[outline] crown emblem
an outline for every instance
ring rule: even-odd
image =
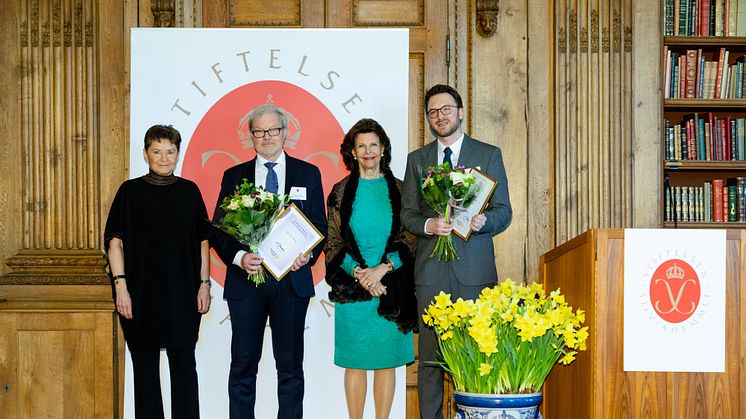
[[[685,274],[685,273],[684,269],[678,266],[674,263],[674,265],[666,270],[666,277],[669,279],[677,279],[679,280],[684,278]]]

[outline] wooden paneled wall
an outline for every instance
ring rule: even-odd
[[[622,227],[631,225],[633,205],[632,196],[632,129],[633,119],[631,99],[632,83],[632,29],[631,0],[565,0],[555,2],[554,19],[556,31],[554,46],[556,59],[554,70],[554,156],[556,244],[562,243],[591,227]]]
[[[473,22],[480,22],[479,18],[468,18],[464,24],[468,36],[466,45],[457,46],[461,53],[468,53],[469,61],[464,74],[457,78],[459,90],[465,95],[468,91],[469,99],[465,110],[469,123],[465,131],[474,138],[500,147],[505,164],[513,216],[511,224],[506,230],[495,237],[495,259],[498,275],[501,279],[510,278],[520,282],[530,277],[527,249],[530,245],[527,234],[528,222],[527,212],[529,184],[527,169],[531,163],[527,158],[529,116],[527,112],[528,94],[528,64],[527,47],[528,43],[527,28],[528,2],[524,0],[503,0],[491,3],[498,6],[493,34],[489,36],[478,34]],[[461,14],[466,17],[474,16],[474,11]]]
[[[536,280],[538,258],[541,254],[591,228],[624,227],[660,227],[661,175],[660,125],[661,121],[660,80],[661,65],[660,4],[641,0],[560,0],[549,2],[528,2],[528,81],[527,125],[528,133],[526,195],[527,199],[526,278],[532,281]]]
[[[0,284],[78,284],[107,283],[101,251],[102,219],[102,203],[108,203],[113,193],[109,182],[119,183],[124,169],[116,154],[126,133],[123,128],[124,81],[124,23],[122,3],[112,0],[18,0],[5,3],[2,21],[2,76],[0,82],[4,97],[0,101],[2,133],[0,163],[5,171],[0,186],[6,192],[0,206],[0,230],[3,234]]]

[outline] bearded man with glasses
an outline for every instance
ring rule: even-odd
[[[496,147],[471,138],[463,133],[462,126],[464,111],[462,99],[456,90],[446,85],[435,85],[425,93],[425,111],[434,141],[410,153],[408,157],[402,195],[401,221],[403,226],[418,237],[414,278],[416,290],[418,313],[422,314],[440,291],[451,294],[453,302],[459,298],[476,299],[482,290],[497,283],[498,278],[494,261],[493,237],[507,228],[512,220],[512,209],[510,204],[507,179],[500,149]],[[472,233],[467,242],[454,235],[454,243],[459,259],[449,262],[441,262],[436,258],[430,258],[438,236],[446,236],[452,232],[452,226],[434,212],[421,197],[422,174],[430,166],[435,166],[445,162],[470,168],[478,168],[497,182],[496,188],[484,212],[474,216],[471,221]],[[437,338],[432,328],[425,326],[420,315],[418,349],[419,354],[418,373],[418,392],[421,417],[425,419],[443,419],[442,407],[443,393],[443,370],[436,362],[441,361],[437,355]]]
[[[262,258],[230,236],[214,228],[209,241],[227,266],[224,293],[229,308],[232,331],[231,358],[228,387],[230,419],[255,418],[257,373],[266,325],[269,318],[278,383],[278,418],[303,418],[304,375],[303,368],[305,318],[310,299],[315,293],[311,270],[325,245],[321,241],[308,256],[301,254],[296,258],[288,276],[279,281],[268,279],[264,284],[256,285],[247,279],[247,274],[254,274],[261,268]],[[219,205],[225,197],[232,196],[235,188],[244,178],[270,192],[290,195],[290,199],[315,226],[323,236],[327,236],[327,223],[320,171],[316,166],[287,155],[283,149],[287,136],[288,119],[285,113],[274,105],[268,104],[254,109],[249,116],[249,128],[257,156],[251,160],[228,169],[224,173],[213,219],[218,223],[225,214]]]

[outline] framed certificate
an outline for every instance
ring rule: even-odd
[[[279,281],[288,273],[298,255],[309,253],[324,237],[306,217],[294,204],[290,204],[281,214],[266,237],[259,245],[258,254],[263,258],[262,265]]]
[[[454,209],[452,223],[453,228],[452,232],[467,242],[472,232],[471,225],[471,220],[473,216],[481,213],[488,204],[491,197],[496,187],[497,182],[487,175],[478,169],[472,168],[469,172],[475,175],[475,184],[477,187],[477,192],[475,197],[467,207]]]

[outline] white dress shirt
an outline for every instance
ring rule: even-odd
[[[278,194],[285,194],[286,162],[286,158],[284,150],[279,156],[275,162],[274,170],[277,175],[278,181]],[[270,161],[257,154],[255,168],[255,187],[265,187],[268,170],[264,164]]]
[[[451,162],[453,167],[457,166],[459,160],[460,152],[463,142],[464,136],[463,132],[457,141],[455,141],[452,145],[448,146],[452,152],[451,157]],[[444,155],[444,150],[446,146],[438,139],[437,142],[437,153],[438,159],[435,164],[439,165],[443,163]]]

